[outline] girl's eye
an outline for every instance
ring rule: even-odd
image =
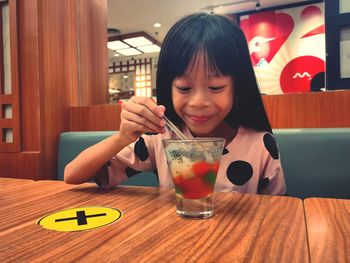
[[[190,91],[191,88],[189,87],[177,87],[177,88],[180,92],[185,93],[189,91]]]
[[[221,86],[217,87],[209,87],[210,90],[214,92],[218,92],[222,90],[223,90],[224,86]]]

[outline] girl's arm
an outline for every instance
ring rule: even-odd
[[[112,157],[118,153],[125,147],[139,138],[143,133],[148,132],[164,133],[165,131],[164,127],[165,122],[162,118],[164,114],[164,106],[158,106],[151,98],[134,97],[128,102],[122,104],[121,121],[119,133],[115,134],[100,142],[86,149],[82,152],[65,167],[64,176],[65,182],[71,184],[79,184],[89,181],[94,178],[96,174]]]
[[[126,146],[128,145],[127,141],[121,139],[119,134],[115,134],[100,142],[88,148],[83,151],[72,161],[65,167],[64,174],[64,182],[71,184],[78,184],[86,182],[92,180],[98,171],[116,154]]]

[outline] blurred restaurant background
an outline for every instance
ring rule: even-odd
[[[273,128],[327,128],[350,127],[350,0],[303,1],[299,0],[200,0],[179,0],[175,1],[161,0],[72,0],[50,1],[0,0],[1,13],[0,84],[0,176],[5,177],[40,179],[57,179],[57,159],[59,135],[68,131],[99,131],[118,130],[120,119],[120,104],[136,95],[156,98],[156,81],[157,61],[162,42],[169,28],[181,17],[196,12],[205,12],[225,15],[240,24],[246,36],[252,62],[266,109]]]

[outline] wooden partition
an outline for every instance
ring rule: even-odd
[[[16,10],[10,11],[16,14],[15,21],[11,23],[11,34],[17,35],[17,47],[11,43],[11,49],[18,50],[18,62],[12,64],[18,66],[18,90],[20,101],[17,109],[20,116],[20,123],[17,128],[20,134],[20,144],[16,152],[10,152],[0,149],[0,177],[7,177],[42,179],[57,179],[57,171],[58,140],[60,133],[70,130],[70,106],[100,104],[108,102],[107,91],[108,70],[107,57],[107,0],[61,0],[57,1],[37,0],[9,0],[11,6],[16,6]]]
[[[120,115],[121,109],[120,105],[110,105],[107,104],[103,105],[86,106],[78,107],[71,107],[70,112],[70,131],[90,131],[113,130],[119,130],[120,122]]]
[[[77,98],[72,102],[71,106],[82,106],[108,103],[109,99],[108,86],[108,54],[107,43],[108,39],[107,30],[107,0],[77,0],[78,18],[78,32],[79,54],[78,58],[79,72],[79,83],[78,87],[79,93]],[[75,2],[70,0],[68,1]]]
[[[18,41],[16,32],[17,26],[17,13],[16,15],[17,6],[15,1],[1,1],[0,4],[0,152],[18,152],[20,149],[21,140],[20,135],[20,121],[19,102],[20,96],[19,92],[18,67]],[[8,18],[9,27],[6,27],[6,18]],[[9,51],[8,45],[13,47]],[[8,16],[4,15],[7,9]],[[4,70],[7,65],[8,70]],[[8,33],[9,38],[5,37]],[[6,58],[8,55],[9,61]]]
[[[266,96],[262,96],[269,119],[273,128],[318,128],[341,127],[350,127],[350,90],[346,91],[341,91],[321,92],[311,93],[289,94]]]
[[[263,101],[265,105],[267,113],[273,128],[315,128],[338,127],[350,127],[350,90],[348,91],[336,91],[330,92],[308,93],[263,96]],[[71,131],[119,130],[120,120],[120,105],[95,105],[97,106],[77,107],[72,107],[70,111],[71,121]]]

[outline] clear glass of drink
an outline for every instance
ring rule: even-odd
[[[210,218],[214,213],[214,198],[213,193],[217,175],[225,141],[224,138],[206,137],[193,138],[195,139],[181,140],[167,139],[163,140],[163,145],[165,152],[169,169],[173,180],[176,196],[176,210],[178,215],[184,218]]]

